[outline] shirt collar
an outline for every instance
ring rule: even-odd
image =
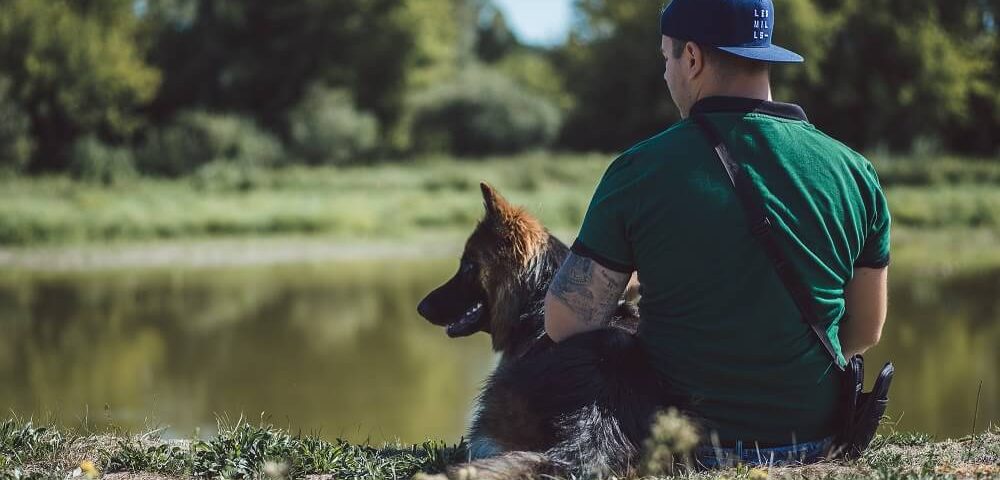
[[[757,99],[739,97],[714,96],[701,99],[693,105],[690,111],[690,115],[713,113],[757,113],[794,120],[808,121],[806,114],[800,106],[794,104],[768,101]]]

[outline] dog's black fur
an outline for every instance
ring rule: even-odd
[[[484,385],[469,433],[471,463],[450,468],[449,478],[536,478],[542,474],[591,476],[624,475],[631,473],[655,412],[667,403],[666,391],[649,365],[633,333],[638,320],[635,305],[624,301],[610,329],[581,334],[556,345],[545,335],[543,303],[549,285],[568,253],[567,246],[551,235],[523,210],[512,207],[486,184],[482,185],[487,214],[467,243],[459,272],[448,282],[428,295],[417,310],[432,323],[449,326],[449,336],[462,336],[485,330],[493,336],[494,346],[502,355],[499,365]],[[522,242],[527,237],[533,244]]]

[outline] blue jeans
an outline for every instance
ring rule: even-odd
[[[824,439],[800,444],[768,448],[756,448],[753,444],[748,445],[738,441],[735,448],[717,448],[710,446],[699,447],[695,451],[695,459],[698,465],[704,468],[723,468],[743,464],[755,466],[782,466],[813,463],[826,459],[831,449],[833,442],[833,436]]]

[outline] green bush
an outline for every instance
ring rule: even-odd
[[[181,113],[169,124],[151,133],[137,155],[137,165],[142,172],[156,175],[177,176],[192,173],[202,166],[212,162],[221,162],[252,166],[271,166],[280,161],[283,155],[282,146],[274,136],[258,128],[253,121],[239,116],[214,114],[198,111]]]
[[[497,153],[511,153],[547,146],[554,140],[560,128],[561,118],[558,109],[545,99],[529,92],[500,73],[479,69],[469,69],[460,74],[453,82],[438,85],[414,97],[411,133],[414,148],[419,151],[445,151],[457,154],[478,156]]]
[[[262,185],[264,177],[260,168],[250,165],[219,161],[213,161],[198,168],[191,177],[192,184],[196,189],[204,191],[250,191]]]
[[[30,118],[8,97],[10,82],[5,78],[0,77],[0,174],[4,171],[13,172],[20,172],[26,167],[30,160],[33,148],[33,142],[30,136]]]
[[[108,146],[92,136],[87,136],[78,140],[73,144],[70,155],[70,173],[78,179],[106,184],[113,184],[126,179],[133,178],[136,174],[132,152],[128,148]]]
[[[339,90],[315,88],[306,97],[288,116],[288,124],[291,148],[295,155],[310,164],[344,164],[357,163],[370,157],[377,147],[378,133],[378,124],[376,118],[371,114],[356,110],[349,93]]]
[[[924,186],[986,184],[1000,184],[1000,163],[991,159],[963,159],[939,156],[918,158],[904,157],[900,158],[873,156],[872,160],[883,186]]]
[[[102,0],[85,2],[15,1],[0,1],[0,71],[9,76],[21,107],[30,115],[36,150],[31,163],[32,170],[65,170],[69,165],[72,144],[76,134],[99,132],[107,138],[128,138],[145,124],[144,110],[157,94],[162,72],[146,63],[146,54],[150,46],[148,21],[135,13],[135,2]]]

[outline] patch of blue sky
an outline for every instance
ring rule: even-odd
[[[501,9],[510,27],[521,41],[529,45],[550,46],[562,43],[567,39],[572,17],[572,6],[573,0],[494,0],[494,4]]]

